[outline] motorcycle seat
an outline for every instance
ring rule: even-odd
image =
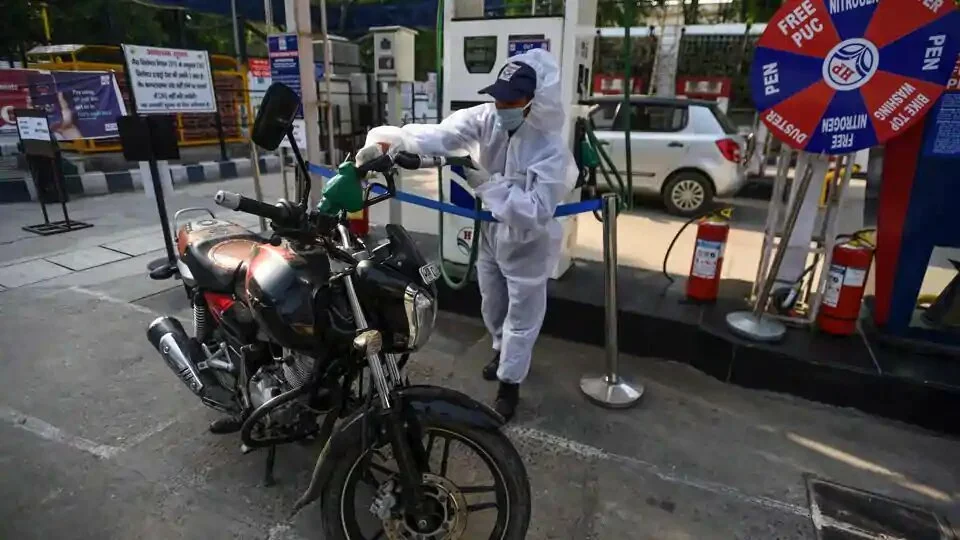
[[[181,227],[177,235],[178,252],[181,259],[191,272],[199,287],[213,291],[228,293],[232,292],[236,280],[242,272],[253,248],[257,245],[266,242],[264,238],[234,223],[225,220],[208,218],[189,222]]]

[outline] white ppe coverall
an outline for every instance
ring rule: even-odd
[[[483,320],[493,339],[493,348],[501,352],[497,376],[502,382],[521,383],[529,373],[532,351],[545,315],[548,278],[558,259],[562,237],[562,226],[553,216],[557,207],[575,186],[577,174],[572,155],[559,134],[564,122],[558,66],[554,57],[546,51],[535,49],[508,59],[526,63],[537,72],[537,85],[528,116],[512,136],[498,125],[495,105],[490,103],[456,111],[438,125],[407,125],[402,128],[401,149],[419,154],[441,156],[468,153],[490,174],[489,180],[475,187],[475,192],[498,222],[483,222],[477,265]]]

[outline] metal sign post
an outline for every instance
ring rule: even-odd
[[[63,182],[63,173],[59,148],[50,130],[47,116],[44,111],[29,109],[16,109],[15,114],[18,134],[34,183],[37,188],[37,196],[45,223],[21,227],[26,231],[45,236],[92,227],[91,224],[70,219],[66,206],[67,195]],[[60,202],[64,219],[60,221],[50,222],[46,205],[52,198]]]
[[[615,194],[603,194],[602,203],[604,261],[605,332],[606,372],[602,375],[584,376],[580,382],[580,387],[585,396],[599,406],[610,408],[626,408],[635,404],[643,396],[644,388],[642,384],[630,382],[619,373],[617,278],[617,199]]]

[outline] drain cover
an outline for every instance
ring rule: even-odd
[[[889,540],[957,540],[945,518],[929,510],[873,493],[808,476],[807,485],[812,519],[819,540],[862,540],[866,539]]]

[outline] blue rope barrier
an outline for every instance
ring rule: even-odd
[[[478,213],[474,210],[412,194],[398,190],[395,195],[396,199],[403,202],[439,211],[460,216],[465,218],[491,222],[497,221],[489,211],[482,210]],[[560,217],[595,211],[601,209],[601,199],[592,199],[579,202],[561,205],[557,207],[554,217]],[[329,178],[338,174],[335,170],[325,167],[312,164],[307,164],[310,173]],[[372,188],[373,193],[377,195],[386,193],[386,189],[375,184]]]

